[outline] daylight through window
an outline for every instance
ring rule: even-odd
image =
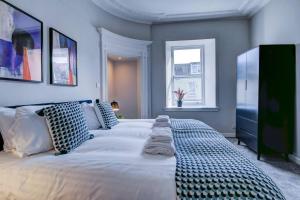
[[[187,93],[183,100],[183,107],[191,108],[212,107],[216,107],[216,89],[215,76],[216,72],[215,65],[215,39],[206,39],[204,40],[173,41],[166,42],[166,47],[167,87],[166,95],[167,99],[166,103],[167,107],[176,107],[177,103],[177,99],[173,92],[179,88],[183,90]]]

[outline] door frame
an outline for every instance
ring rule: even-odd
[[[101,60],[100,73],[101,80],[100,89],[100,99],[103,101],[108,101],[108,55],[116,55],[126,57],[137,57],[140,69],[140,85],[141,83],[140,92],[140,114],[141,118],[150,118],[150,94],[149,96],[150,86],[149,82],[150,80],[150,50],[152,42],[151,41],[139,40],[130,38],[116,34],[107,30],[103,28],[98,28],[98,32],[100,33],[100,56]]]

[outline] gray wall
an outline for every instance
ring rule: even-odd
[[[152,49],[152,65],[151,74],[152,88],[151,93],[152,99],[152,117],[155,117],[159,114],[167,114],[172,117],[181,118],[194,118],[199,119],[207,123],[223,133],[234,133],[235,119],[236,89],[236,57],[241,53],[247,50],[250,45],[248,20],[239,19],[225,19],[223,20],[215,20],[191,22],[174,23],[153,25],[152,28],[152,38],[153,42]],[[172,40],[206,39],[208,38],[216,38],[217,74],[217,100],[220,110],[217,112],[164,112],[165,96],[165,41]]]
[[[99,98],[100,93],[98,88],[96,88],[96,82],[100,82],[100,62],[99,35],[95,27],[103,27],[111,31],[127,36],[139,39],[150,39],[150,26],[138,24],[119,19],[105,12],[97,7],[89,0],[8,0],[13,4],[44,22],[44,46],[43,57],[44,83],[24,83],[0,80],[0,105],[9,105],[33,103],[82,99],[93,98],[91,99]],[[78,45],[78,76],[79,86],[74,88],[66,87],[62,87],[49,85],[48,30],[49,27],[54,27],[77,41]]]
[[[283,43],[300,43],[300,28],[299,24],[300,14],[300,0],[272,0],[269,4],[253,16],[250,21],[251,41],[251,46],[254,47],[260,44]]]
[[[250,21],[251,39],[251,43],[252,47],[257,46],[260,44],[285,43],[300,44],[300,28],[299,24],[300,14],[300,0],[272,0],[269,4],[254,16]],[[297,45],[297,117],[297,132],[295,140],[295,154],[300,158],[300,122],[299,118],[300,110],[300,45]]]
[[[128,119],[135,119],[140,118],[139,109],[138,107],[139,101],[138,95],[140,94],[138,88],[138,65],[137,60],[127,61],[113,61],[109,60],[109,68],[108,72],[109,76],[109,102],[116,100],[119,104],[120,110],[118,114],[120,114]]]

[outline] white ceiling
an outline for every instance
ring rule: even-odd
[[[271,0],[92,0],[93,2],[104,10],[114,15],[130,21],[149,24],[154,23],[189,20],[206,19],[228,17],[240,17],[251,16],[264,6]]]

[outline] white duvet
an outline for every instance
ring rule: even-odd
[[[153,120],[121,120],[123,121],[111,130],[102,130],[90,131],[95,134],[95,138],[86,142],[75,150],[68,154],[54,157],[53,152],[49,152],[21,159],[11,154],[2,152],[0,154],[0,199],[33,200],[126,200],[176,200],[176,195],[175,176],[176,162],[175,157],[170,157],[146,155],[142,153],[144,144],[151,131]]]

